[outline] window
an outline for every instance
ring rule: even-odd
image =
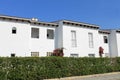
[[[48,29],[47,30],[47,39],[54,39],[54,30]]]
[[[31,52],[31,56],[34,57],[39,57],[39,52]]]
[[[12,52],[11,57],[15,57],[15,53],[13,53]]]
[[[89,57],[95,57],[95,54],[88,54]]]
[[[78,57],[80,55],[76,54],[70,54],[70,57]]]
[[[31,31],[31,37],[34,38],[39,38],[39,28],[32,28]]]
[[[52,52],[47,52],[47,56],[51,56],[52,54]]]
[[[71,31],[71,43],[72,47],[77,47],[77,43],[75,42],[77,42],[76,37],[76,31]]]
[[[89,43],[89,48],[93,48],[94,47],[93,40],[93,34],[92,33],[88,33]]]
[[[12,30],[12,34],[16,34],[17,31],[16,27],[13,27]]]
[[[104,42],[104,43],[108,43],[108,39],[107,36],[103,36]]]

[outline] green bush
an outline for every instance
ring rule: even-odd
[[[16,58],[1,57],[0,60],[0,80],[41,80],[51,78],[57,78],[73,76],[89,75],[92,74],[106,73],[111,72],[120,71],[120,59],[119,57],[110,59],[111,58],[77,58],[59,57],[40,57],[42,58],[34,57],[15,57]]]

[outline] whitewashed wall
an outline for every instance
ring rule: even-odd
[[[31,41],[30,46],[30,51],[33,52],[39,52],[39,56],[47,56],[46,52],[47,53],[48,52],[53,52],[54,48],[55,49],[54,45],[55,47],[54,41],[55,43],[54,39],[47,39],[47,29],[51,29],[55,31],[55,27],[49,27],[51,26],[47,27],[45,26],[41,26],[39,25],[40,26],[33,25],[29,26],[32,28],[39,28],[39,38],[38,39],[36,38],[30,38],[30,43]]]
[[[118,56],[120,56],[120,33],[117,32],[116,34],[117,38],[117,45],[118,47],[117,46],[118,50]]]
[[[39,24],[39,26],[31,25],[28,23],[22,22],[4,21],[0,21],[0,37],[1,35],[0,42],[0,56],[9,56],[10,58],[11,54],[11,53],[15,53],[15,56],[19,56],[23,57],[27,56],[31,56],[31,52],[37,52],[41,53],[38,55],[42,56],[46,56],[47,54],[45,53],[50,52],[54,52],[52,51],[56,48],[53,46],[55,46],[54,42],[55,43],[54,39],[47,39],[47,29],[50,29],[55,30],[55,27],[40,26]],[[33,38],[31,38],[31,28],[39,28],[39,39]],[[12,27],[16,27],[17,31],[17,33],[16,34],[12,34]]]
[[[17,57],[18,56],[28,56],[29,54],[29,43],[30,39],[29,41],[30,31],[30,27],[28,23],[18,22],[5,21],[1,21],[0,19],[0,38],[1,36],[0,41],[0,56],[11,56],[11,53],[15,53]],[[17,31],[17,32],[16,34],[12,34],[12,27],[16,27]]]
[[[110,56],[113,57],[117,57],[118,56],[118,52],[117,39],[116,30],[110,30],[109,41],[109,46]]]
[[[77,26],[71,25],[67,25],[63,24],[63,20],[59,22],[59,27],[55,27],[38,25],[33,25],[29,23],[25,22],[12,21],[0,20],[0,56],[11,56],[11,53],[15,53],[16,56],[20,56],[23,57],[27,56],[31,56],[31,52],[39,52],[39,55],[42,56],[46,56],[47,54],[47,52],[54,52],[52,51],[56,48],[64,48],[64,56],[66,57],[70,57],[70,54],[79,54],[79,57],[88,57],[88,54],[95,54],[95,57],[99,57],[99,48],[101,45],[104,49],[104,53],[109,53],[111,57],[113,57],[120,56],[120,33],[116,32],[116,30],[110,30],[110,34],[109,35],[107,34],[99,33],[98,31],[99,29],[88,28]],[[71,42],[71,32],[72,30],[77,32],[76,33],[77,47],[72,47]],[[39,28],[39,37],[38,39],[34,38],[31,38],[31,28]],[[54,39],[47,39],[47,29],[51,29],[54,30]],[[93,41],[94,46],[93,48],[89,48],[89,42],[88,33],[93,33]],[[104,43],[103,36],[108,36],[109,39],[108,44]],[[16,26],[17,32],[16,34],[12,34],[12,28]],[[106,55],[104,54],[103,56],[105,57]]]
[[[65,49],[64,50],[64,54],[66,55],[63,55],[69,57],[71,53],[72,54],[76,53],[75,54],[77,53],[78,55],[79,53],[79,57],[88,57],[88,54],[95,54],[96,58],[97,57],[99,56],[98,51],[98,41],[99,37],[98,39],[99,33],[98,35],[98,30],[94,29],[85,28],[76,26],[67,25],[63,25],[63,46]],[[77,46],[78,47],[72,47],[71,44],[71,30],[77,31],[76,32]],[[89,46],[88,33],[93,33],[94,45],[94,47],[93,48],[89,48]]]
[[[55,28],[55,48],[59,48],[63,47],[63,24],[61,20],[58,24],[59,24],[59,26]]]
[[[107,36],[108,39],[110,38],[108,38],[109,34],[101,33],[99,33],[99,38],[98,42],[99,44],[99,48],[101,46],[104,50],[103,58],[104,57],[110,57],[109,49],[109,39],[108,42],[108,43],[104,43],[104,38],[102,37]]]

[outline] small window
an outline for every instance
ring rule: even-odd
[[[89,57],[95,57],[95,54],[88,54]]]
[[[11,57],[15,57],[15,53],[13,53],[12,52]]]
[[[32,28],[31,31],[31,37],[34,38],[39,38],[39,28]]]
[[[12,34],[16,34],[17,32],[17,31],[16,27],[13,27],[12,30]]]
[[[107,36],[103,36],[104,40],[104,43],[108,43],[108,39]]]
[[[70,57],[78,57],[80,55],[76,54],[70,54]]]
[[[39,57],[39,52],[31,52],[31,56],[34,57]]]
[[[47,52],[47,56],[51,56],[52,54],[52,52]]]
[[[48,29],[47,30],[47,39],[54,39],[54,30]]]

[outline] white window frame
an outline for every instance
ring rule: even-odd
[[[71,31],[71,43],[72,47],[77,47],[77,42],[76,35],[76,31],[72,30]]]
[[[88,33],[89,44],[89,48],[94,48],[94,44],[93,37],[93,33]]]

